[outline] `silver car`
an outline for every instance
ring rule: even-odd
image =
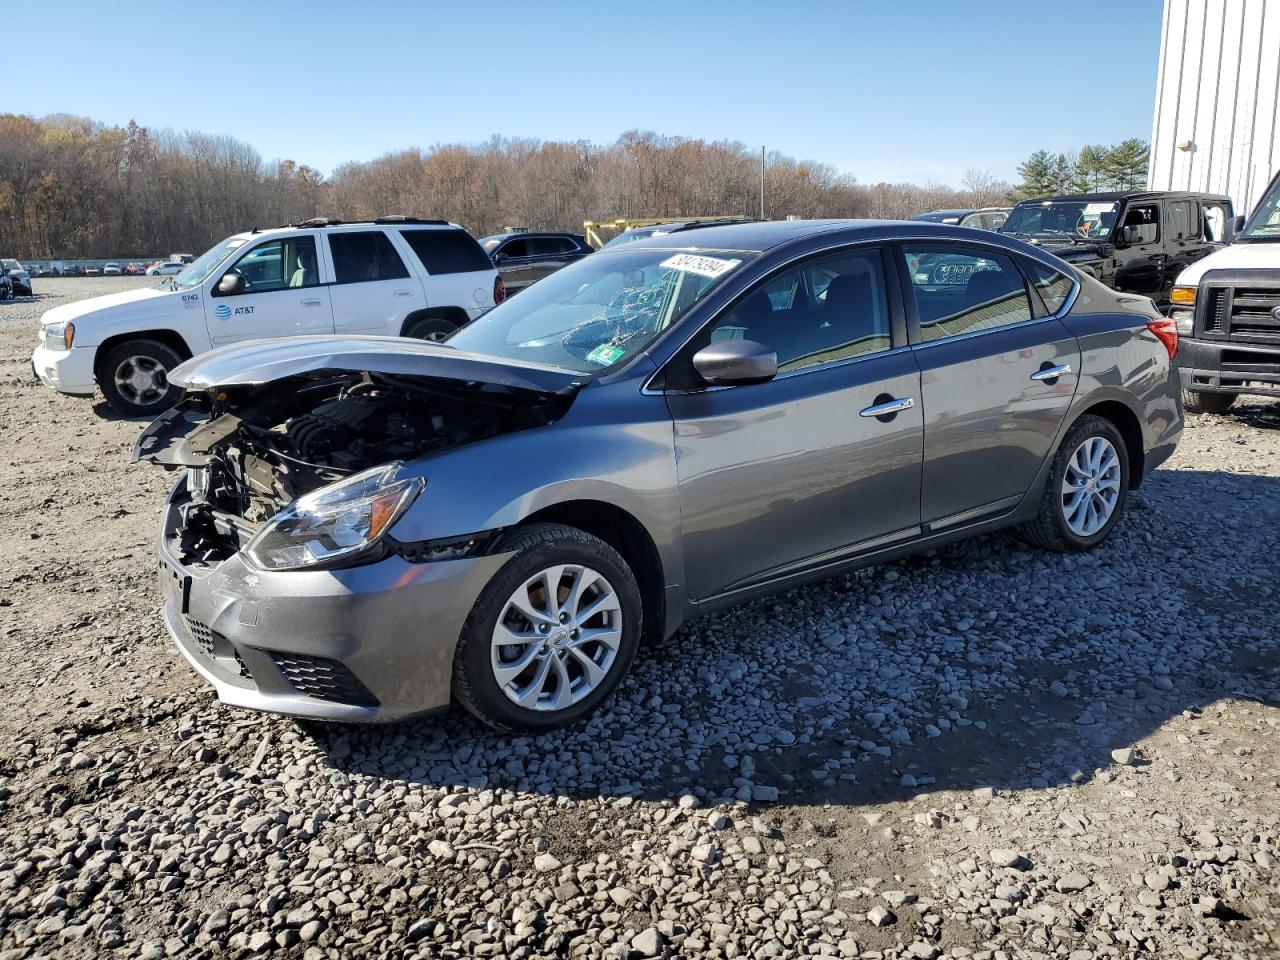
[[[226,346],[179,366],[170,377],[190,394],[143,433],[134,456],[185,470],[167,500],[158,546],[164,620],[180,650],[228,704],[340,721],[392,720],[460,704],[499,730],[539,730],[576,721],[596,709],[621,680],[641,643],[660,643],[692,616],[857,567],[1015,524],[1044,549],[1096,548],[1120,523],[1129,491],[1172,453],[1183,426],[1175,375],[1176,331],[1148,299],[1115,293],[1033,246],[984,231],[921,223],[833,221],[745,223],[638,241],[567,266],[438,344],[389,338],[309,337]]]

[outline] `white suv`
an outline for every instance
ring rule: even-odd
[[[168,383],[167,372],[183,360],[222,345],[243,340],[317,334],[406,336],[438,341],[504,299],[503,283],[485,251],[463,228],[443,221],[389,217],[358,224],[316,219],[295,226],[237,234],[217,244],[174,277],[166,277],[158,286],[95,298],[50,309],[41,319],[41,344],[32,357],[35,374],[44,384],[67,394],[92,395],[96,384],[115,411],[131,416],[152,416],[175,402],[180,392]]]

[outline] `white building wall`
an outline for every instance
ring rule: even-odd
[[[1151,189],[1203,191],[1230,195],[1237,213],[1247,213],[1260,198],[1272,175],[1280,168],[1280,0],[1165,0],[1148,181]]]

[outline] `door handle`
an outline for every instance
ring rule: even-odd
[[[408,298],[413,296],[412,291],[408,290],[401,289],[394,292],[394,296],[402,298]]]
[[[321,299],[311,298],[313,299],[305,299],[300,302],[301,306],[309,307],[314,306],[321,306],[323,302]]]
[[[1052,366],[1043,368],[1031,374],[1030,379],[1034,381],[1050,381],[1055,380],[1065,374],[1071,373],[1071,367],[1068,363],[1062,365]]]
[[[876,403],[859,411],[859,416],[869,418],[893,417],[900,412],[913,408],[915,404],[914,398],[908,398],[892,399],[887,401]]]

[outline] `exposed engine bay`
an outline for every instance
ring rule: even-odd
[[[210,391],[188,397],[147,429],[135,450],[135,458],[189,469],[180,550],[187,562],[219,562],[243,547],[257,529],[285,506],[307,493],[374,466],[396,460],[410,460],[442,450],[551,422],[562,413],[570,398],[486,384],[472,384],[400,375],[356,373],[315,374],[288,378],[260,386]]]

